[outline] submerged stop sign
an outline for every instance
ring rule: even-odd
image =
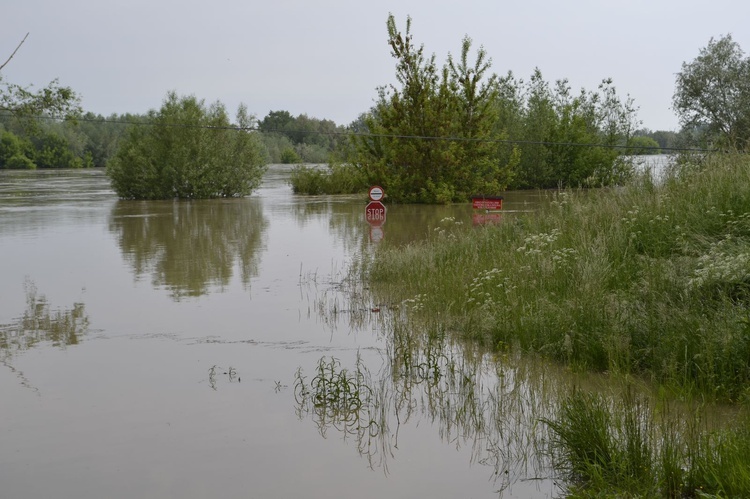
[[[379,201],[371,201],[366,207],[365,213],[366,219],[369,224],[373,226],[378,226],[382,225],[385,221],[386,215],[386,209],[384,205]]]

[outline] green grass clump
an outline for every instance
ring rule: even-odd
[[[575,390],[562,400],[556,418],[544,421],[551,431],[551,449],[557,468],[566,480],[569,497],[747,497],[750,489],[750,423],[745,417],[729,428],[717,429],[704,425],[700,413],[684,420],[664,413],[669,411],[668,404],[659,410],[650,407],[645,399],[628,390],[619,398],[607,399],[601,395]]]
[[[289,182],[295,194],[319,195],[326,194],[352,194],[366,191],[368,187],[367,178],[355,166],[346,164],[330,164],[325,169],[300,165],[292,171]]]
[[[295,378],[295,399],[297,403],[297,414],[301,417],[305,414],[313,414],[316,423],[323,433],[331,425],[347,433],[357,434],[361,438],[365,434],[377,434],[378,426],[372,417],[373,409],[373,390],[369,385],[371,381],[369,373],[364,367],[358,354],[355,370],[349,370],[342,367],[340,361],[332,357],[328,361],[324,356],[319,360],[315,376],[308,382],[301,369],[297,371]]]
[[[578,369],[638,375],[686,393],[694,392],[735,401],[750,397],[750,158],[740,155],[723,155],[704,158],[698,163],[683,163],[658,184],[645,175],[621,189],[549,192],[549,202],[532,215],[506,216],[501,225],[470,230],[458,225],[439,232],[428,242],[398,248],[382,246],[373,260],[360,268],[375,291],[404,302],[411,318],[436,322],[452,333],[500,349],[513,345],[542,354]]]

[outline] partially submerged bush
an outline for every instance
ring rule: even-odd
[[[354,166],[346,164],[331,164],[324,168],[302,165],[296,166],[290,177],[290,183],[295,194],[319,195],[324,194],[351,194],[365,191],[368,187],[365,176]]]
[[[243,105],[238,109],[235,126],[230,122],[224,106],[218,102],[207,108],[204,103],[191,96],[179,98],[171,91],[158,112],[152,110],[148,115],[148,125],[132,125],[114,157],[107,165],[107,172],[119,197],[125,199],[155,199],[231,197],[248,195],[258,186],[265,168],[258,139],[249,129],[253,120]]]

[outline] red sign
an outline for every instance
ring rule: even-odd
[[[502,213],[497,212],[493,213],[477,213],[473,214],[472,221],[473,225],[499,224],[502,220]]]
[[[502,205],[503,197],[472,197],[472,203],[473,209],[477,209],[488,210],[493,211],[502,209]]]
[[[366,207],[365,212],[365,216],[368,223],[372,226],[379,226],[385,223],[386,215],[386,207],[379,201],[371,201]]]

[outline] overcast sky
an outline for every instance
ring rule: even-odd
[[[602,79],[611,77],[620,95],[634,98],[643,126],[656,130],[677,130],[679,123],[671,108],[675,77],[683,62],[693,60],[710,39],[730,33],[745,51],[750,51],[750,0],[637,0],[616,2],[607,0],[468,0],[456,1],[426,0],[199,0],[4,0],[0,12],[0,64],[5,61],[28,31],[29,37],[1,74],[6,81],[40,87],[55,78],[81,95],[83,109],[104,115],[158,109],[169,89],[181,95],[192,94],[208,103],[221,100],[232,114],[241,102],[260,119],[274,109],[348,124],[373,105],[377,87],[394,82],[394,64],[387,41],[386,20],[391,11],[403,31],[406,17],[411,15],[414,40],[443,65],[449,52],[458,55],[464,35],[471,37],[475,47],[483,46],[492,60],[492,70],[502,76],[509,71],[526,80],[537,66],[548,82],[567,77],[574,89],[595,90]]]

